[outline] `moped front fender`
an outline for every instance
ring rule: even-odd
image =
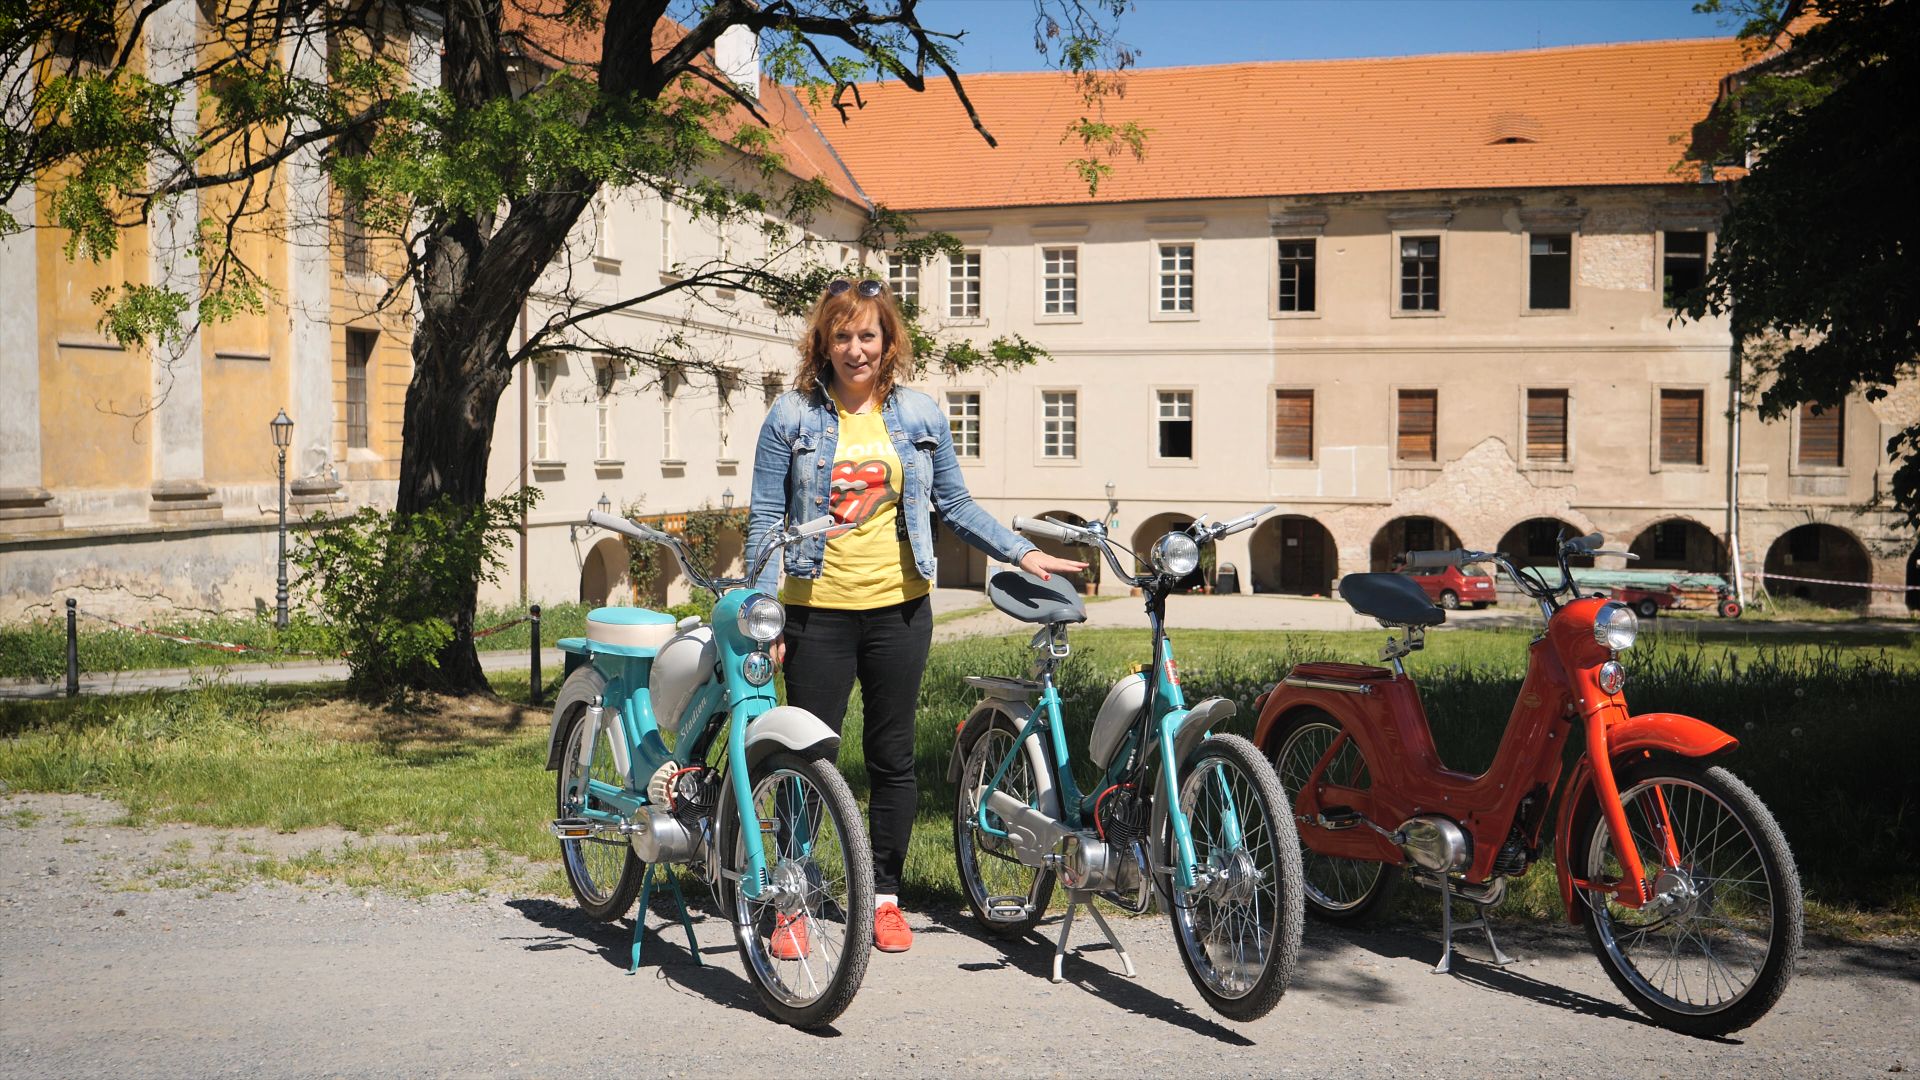
[[[805,756],[817,755],[831,759],[836,755],[841,738],[830,727],[809,711],[791,705],[772,708],[748,722],[744,749],[749,772],[770,754],[783,749]]]
[[[1694,717],[1670,713],[1643,713],[1614,723],[1607,728],[1605,739],[1613,769],[1623,768],[1634,753],[1664,752],[1690,758],[1704,758],[1730,750],[1738,745],[1736,738]],[[1578,923],[1571,866],[1571,830],[1574,814],[1594,783],[1594,766],[1590,755],[1581,755],[1564,789],[1556,819],[1554,854],[1559,887],[1568,923]],[[1590,717],[1588,723],[1602,723],[1601,716]]]

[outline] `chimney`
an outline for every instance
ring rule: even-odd
[[[736,25],[728,28],[719,36],[714,45],[715,65],[727,77],[749,98],[757,101],[759,97],[759,45],[756,33],[748,27]]]

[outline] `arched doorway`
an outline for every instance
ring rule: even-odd
[[[1389,572],[1395,569],[1395,560],[1408,551],[1449,550],[1461,547],[1457,534],[1445,523],[1429,516],[1406,516],[1392,519],[1380,528],[1373,538],[1370,551],[1370,569],[1374,572]]]
[[[1583,530],[1559,518],[1542,517],[1525,520],[1510,528],[1501,538],[1497,549],[1520,565],[1556,566],[1559,537],[1563,535],[1569,538],[1584,535]],[[1576,557],[1568,560],[1572,568],[1593,568],[1592,557]]]
[[[1138,557],[1136,572],[1141,572],[1145,567],[1154,543],[1167,532],[1187,529],[1195,520],[1190,516],[1177,513],[1163,513],[1146,519],[1133,533],[1131,546]],[[1202,545],[1199,567],[1179,583],[1175,591],[1180,592],[1191,591],[1209,582],[1215,565],[1213,544]]]
[[[1078,574],[1061,575],[1074,584],[1075,589],[1084,594],[1092,593],[1098,586],[1103,557],[1097,548],[1089,548],[1069,545],[1051,539],[1029,536],[1030,540],[1043,551],[1054,556],[1088,563],[1088,569]],[[1087,525],[1087,519],[1070,511],[1060,510],[1050,510],[1034,516],[1038,518],[1047,518],[1077,526]]]
[[[1770,594],[1798,597],[1831,608],[1866,608],[1870,590],[1825,582],[1830,581],[1870,583],[1872,566],[1864,546],[1847,530],[1827,524],[1806,524],[1788,531],[1771,544],[1764,563],[1765,586]],[[1825,580],[1792,580],[1788,578]]]
[[[1677,570],[1705,573],[1718,573],[1728,568],[1724,545],[1708,528],[1696,522],[1682,518],[1672,518],[1648,526],[1633,541],[1629,549],[1638,559],[1630,563],[1630,570],[1654,569]]]
[[[632,603],[628,550],[624,541],[616,537],[604,537],[592,545],[584,557],[579,586],[579,599],[582,603],[594,606],[626,606]]]
[[[1329,595],[1334,577],[1339,576],[1337,549],[1331,533],[1315,519],[1301,515],[1285,515],[1263,521],[1250,538],[1251,584],[1254,592],[1306,595]]]

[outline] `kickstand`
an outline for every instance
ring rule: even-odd
[[[1131,979],[1137,976],[1132,960],[1094,904],[1092,897],[1084,891],[1069,890],[1069,902],[1054,955],[1050,981],[1057,984],[1063,981],[1062,966],[1073,923],[1076,907],[1083,906],[1099,927],[1120,958],[1125,975]]]
[[[1431,971],[1436,974],[1450,974],[1453,949],[1452,940],[1454,935],[1461,931],[1479,929],[1485,934],[1493,957],[1494,966],[1503,968],[1517,962],[1502,952],[1492,932],[1486,903],[1473,902],[1478,916],[1474,919],[1456,923],[1453,918],[1453,895],[1448,877],[1442,876],[1441,880],[1443,951],[1441,959]]]
[[[628,974],[635,974],[640,963],[650,897],[654,884],[654,874],[659,865],[649,863],[645,870],[633,927],[630,964]],[[681,923],[687,934],[690,953],[696,966],[703,966],[689,913],[675,873],[670,868],[662,870],[661,875],[673,893]]]

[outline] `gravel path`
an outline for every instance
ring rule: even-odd
[[[416,900],[263,884],[203,895],[185,887],[131,891],[152,861],[226,843],[292,853],[342,841],[334,834],[114,826],[114,804],[79,796],[12,796],[0,806],[0,1077],[133,1076],[702,1076],[1137,1075],[1482,1076],[1878,1076],[1920,1068],[1920,941],[1813,946],[1781,1006],[1734,1041],[1699,1041],[1662,1032],[1628,1010],[1573,931],[1504,928],[1503,945],[1523,961],[1505,972],[1465,962],[1458,977],[1431,976],[1432,935],[1402,930],[1358,934],[1310,926],[1301,976],[1275,1013],[1249,1026],[1217,1020],[1188,982],[1163,919],[1116,920],[1141,976],[1125,980],[1104,944],[1069,959],[1065,985],[1047,983],[1050,943],[982,941],[957,913],[914,914],[917,946],[906,956],[875,955],[861,994],[834,1030],[808,1035],[771,1022],[759,1009],[722,923],[703,917],[697,928],[704,967],[694,967],[678,931],[648,941],[648,963],[635,978],[624,976],[627,928],[584,922],[569,904],[533,897]]]

